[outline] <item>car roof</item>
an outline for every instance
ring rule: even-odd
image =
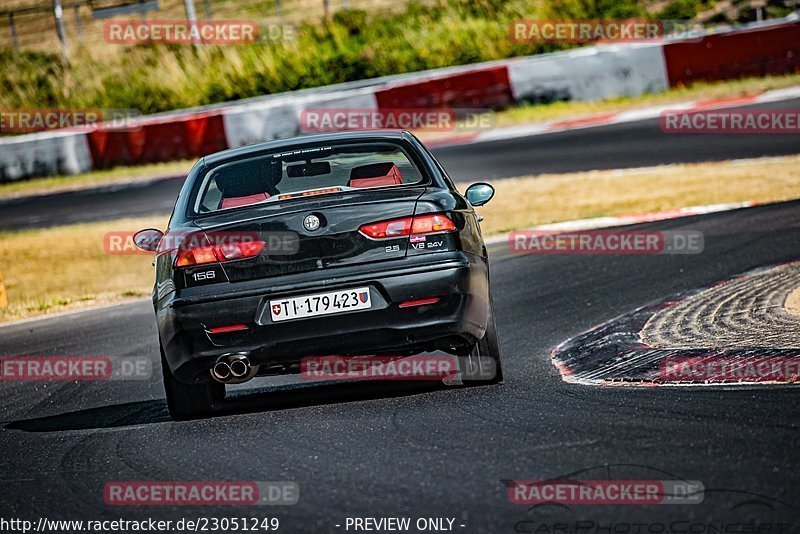
[[[412,135],[403,130],[372,130],[370,131],[356,131],[338,132],[299,136],[290,138],[271,141],[226,150],[208,155],[203,158],[203,163],[208,166],[215,166],[221,163],[286,147],[340,141],[372,141],[391,140],[395,141],[403,139],[412,140]]]

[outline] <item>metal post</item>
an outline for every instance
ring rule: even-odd
[[[79,6],[75,5],[73,8],[74,15],[76,28],[79,42],[83,44],[83,29],[82,22],[80,16],[79,10]]]
[[[329,0],[323,0],[324,16],[326,19],[329,18],[330,12]]]
[[[68,49],[65,31],[63,21],[63,11],[60,0],[52,0],[53,9],[58,36],[61,43],[62,55],[62,60],[64,64],[68,63]]]
[[[8,14],[11,33],[13,45],[15,48],[19,48],[19,42],[15,24],[14,20],[14,16],[13,12],[9,12]]]
[[[184,0],[184,4],[186,13],[187,20],[190,26],[192,32],[197,32],[197,20],[196,13],[193,0]],[[199,37],[193,40],[195,47],[200,43]]]
[[[208,20],[209,22],[212,18],[212,12],[210,0],[204,0],[204,9],[207,22]]]
[[[285,24],[284,23],[284,17],[282,9],[281,0],[275,0],[275,5],[277,14],[279,18],[281,25]]]

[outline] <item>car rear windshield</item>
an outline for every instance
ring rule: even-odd
[[[361,143],[282,150],[228,163],[212,168],[202,178],[196,197],[190,204],[195,215],[294,198],[370,188],[395,187],[419,183],[424,177],[399,144],[387,143]]]

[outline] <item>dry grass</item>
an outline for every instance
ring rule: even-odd
[[[145,296],[150,295],[153,279],[152,257],[148,255],[109,255],[104,251],[103,236],[108,231],[137,230],[148,227],[166,227],[167,217],[150,217],[141,219],[129,219],[97,223],[64,226],[51,229],[0,233],[0,270],[7,289],[9,306],[0,310],[0,322]]]
[[[622,97],[593,102],[581,102],[577,101],[559,102],[543,105],[525,105],[498,112],[495,117],[495,125],[499,127],[603,113],[609,113],[672,103],[677,103],[695,100],[712,100],[744,97],[759,94],[769,90],[786,88],[800,85],[800,74],[790,74],[728,81],[715,83],[697,83],[689,87],[677,87],[664,92],[647,94],[633,97]]]
[[[274,0],[214,0],[211,4],[211,17],[217,20],[255,20],[262,23],[286,23],[316,22],[323,18],[325,13],[323,0],[282,0],[280,13]],[[63,19],[67,40],[72,49],[82,46],[97,57],[109,57],[124,54],[125,50],[121,47],[107,45],[103,38],[103,26],[107,19],[92,19],[92,11],[86,4],[77,8],[83,36],[79,35],[74,8],[66,8]],[[22,48],[54,53],[58,52],[60,48],[52,12],[46,9],[41,12],[18,14],[15,18],[19,42]],[[187,17],[183,0],[160,0],[159,9],[148,14],[148,20],[183,20]],[[394,2],[390,0],[349,0],[348,7],[378,12],[395,12],[405,8],[405,2]],[[3,7],[7,9],[18,9],[44,5],[47,9],[50,3],[36,0],[5,0]],[[11,43],[11,32],[7,16],[0,19],[0,43]],[[195,9],[199,20],[206,20],[205,2],[195,1]],[[339,0],[329,0],[329,10],[331,14],[344,8],[346,3]],[[117,17],[121,19],[139,19],[138,13]],[[98,2],[102,5],[113,5],[121,2]]]
[[[745,201],[769,202],[800,198],[800,156],[729,162],[661,166],[645,169],[595,171],[561,175],[541,175],[499,180],[494,183],[497,190],[495,197],[486,207],[478,209],[485,219],[481,226],[487,235],[554,222],[587,218],[675,209],[690,206]],[[463,191],[467,184],[460,184],[459,189]]]
[[[539,175],[496,181],[497,195],[490,204],[478,210],[486,217],[482,225],[486,235],[558,221],[673,209],[688,206],[753,200],[767,202],[800,198],[800,156],[746,161],[668,166],[626,171],[598,171],[561,175]],[[0,272],[7,286],[9,306],[0,310],[0,322],[123,300],[148,296],[152,287],[153,271],[149,255],[118,256],[105,254],[102,238],[107,231],[136,230],[147,227],[165,228],[166,217],[149,217],[58,227],[53,229],[0,233]]]

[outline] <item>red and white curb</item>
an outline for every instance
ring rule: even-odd
[[[551,361],[558,370],[564,382],[592,386],[661,387],[700,387],[731,388],[799,385],[797,351],[792,348],[792,325],[782,317],[787,296],[797,285],[800,262],[788,262],[763,266],[698,287],[665,296],[601,324],[562,342],[551,350]],[[713,343],[724,339],[722,344]]]
[[[713,109],[727,109],[764,103],[778,102],[793,99],[800,98],[800,85],[788,88],[767,91],[756,95],[710,100],[700,100],[672,103],[617,112],[596,114],[559,120],[547,121],[466,134],[455,135],[446,139],[439,139],[425,144],[434,147],[471,144],[549,134],[559,132],[641,121],[658,118],[667,111],[687,113]]]
[[[678,209],[638,214],[632,214],[567,221],[542,225],[520,231],[544,231],[573,232],[608,228],[675,219],[686,217],[715,213],[757,206],[761,203],[749,201],[688,207]],[[502,243],[506,243],[509,239],[509,233],[485,238],[486,246]]]

